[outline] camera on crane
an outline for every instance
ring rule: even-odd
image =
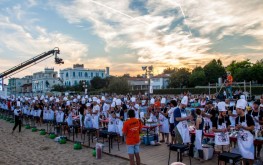
[[[58,64],[64,64],[64,63],[63,59],[57,57],[56,59],[55,57],[55,63]]]

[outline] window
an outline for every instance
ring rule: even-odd
[[[96,73],[96,77],[99,77],[99,73]]]
[[[153,89],[160,89],[160,86],[153,86]]]
[[[68,71],[66,74],[66,77],[68,77]]]
[[[75,72],[73,72],[73,77],[75,77]]]
[[[68,85],[71,86],[71,82],[69,80]]]
[[[79,77],[82,77],[82,72],[79,72]]]
[[[91,72],[91,78],[93,78],[93,72]]]
[[[100,74],[103,76],[101,77],[104,77],[104,73]]]
[[[85,77],[88,77],[88,75],[86,71],[85,73]]]
[[[78,83],[76,79],[74,82],[74,85],[77,85]],[[74,72],[73,71],[73,73],[74,73]]]

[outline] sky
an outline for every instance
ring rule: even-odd
[[[55,65],[53,57],[19,73],[12,77],[21,77],[39,71],[43,71],[45,67],[53,67],[57,70],[70,67],[77,63],[84,64],[85,68],[96,69],[103,69],[110,66],[110,75],[121,75],[128,73],[133,76],[144,73],[140,67],[154,65],[154,74],[160,74],[166,67],[184,67],[193,68],[197,66],[203,66],[212,59],[221,59],[226,66],[233,60],[239,61],[249,59],[253,62],[263,58],[263,0],[257,0],[205,0],[199,1],[191,0],[75,0],[0,0],[0,56],[1,60],[0,73],[24,61],[44,52],[51,50],[58,46],[61,52],[60,57],[65,60],[65,65]]]

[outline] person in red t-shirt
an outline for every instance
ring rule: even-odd
[[[130,165],[135,165],[134,156],[135,155],[137,165],[140,165],[139,147],[140,143],[140,134],[142,127],[141,121],[135,118],[135,113],[133,110],[129,110],[128,113],[128,117],[131,119],[129,119],[125,122],[124,123],[123,129],[123,133],[126,137],[126,143],[129,156],[130,161]]]
[[[233,77],[232,77],[230,72],[228,72],[227,75],[226,85],[227,93],[227,98],[232,98],[232,89]]]

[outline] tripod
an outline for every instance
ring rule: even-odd
[[[224,80],[224,81],[221,86],[220,89],[216,95],[216,99],[220,93],[222,89],[225,85],[227,80]]]

